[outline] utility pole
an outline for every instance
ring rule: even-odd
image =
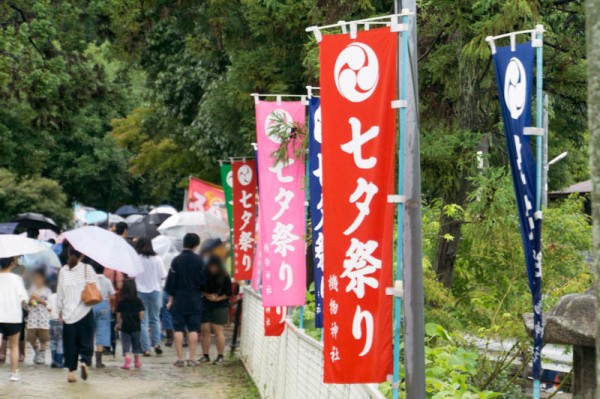
[[[406,398],[411,399],[426,398],[425,383],[424,324],[424,304],[422,258],[421,182],[419,131],[418,95],[417,44],[417,14],[416,0],[395,0],[395,13],[399,13],[404,8],[413,13],[412,21],[409,25],[409,48],[407,60],[399,59],[399,66],[404,62],[408,63],[407,105],[406,116],[407,121],[404,172],[405,176],[404,189],[405,200],[403,224],[404,228],[403,247],[404,319],[405,374]]]
[[[592,182],[592,194],[593,246],[593,267],[595,274],[594,290],[597,302],[600,303],[600,0],[586,0],[586,25],[588,94],[588,122],[590,134],[590,167]],[[597,386],[600,387],[600,306],[596,306],[596,370]]]

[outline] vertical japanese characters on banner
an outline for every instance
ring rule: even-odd
[[[234,240],[234,276],[237,281],[252,279],[252,266],[254,259],[255,233],[256,219],[256,170],[254,160],[248,161],[234,161],[232,165],[232,173],[234,182],[233,186]]]
[[[275,307],[264,307],[264,328],[265,336],[281,336],[285,328],[285,320],[287,312],[287,308],[283,306],[279,306]]]
[[[385,381],[388,374],[392,373],[392,297],[386,294],[386,288],[392,285],[392,246],[394,215],[393,204],[388,203],[388,195],[394,194],[394,173],[396,112],[391,103],[397,99],[397,35],[389,27],[358,32],[354,40],[348,34],[324,35],[320,45],[322,131],[335,133],[322,135],[324,242],[324,258],[327,264],[323,271],[324,287],[324,383],[372,383]]]
[[[260,197],[259,202],[261,254],[262,262],[262,298],[264,307],[279,306],[293,306],[304,305],[306,284],[305,233],[306,227],[304,201],[305,165],[301,159],[296,159],[293,148],[293,143],[289,143],[288,152],[289,158],[286,162],[276,161],[273,154],[280,147],[281,139],[273,131],[289,126],[290,132],[294,123],[305,124],[305,106],[301,101],[287,102],[272,102],[258,101],[256,106],[257,139],[258,149],[259,187]]]
[[[541,248],[541,239],[542,217],[541,211],[535,212],[536,198],[536,168],[528,136],[524,136],[524,128],[531,126],[532,87],[534,59],[534,49],[531,42],[515,45],[514,51],[510,46],[497,48],[493,56],[505,134],[519,217],[530,289],[532,296],[534,315],[534,323],[533,378],[539,380],[541,372],[541,352],[543,341],[542,302],[541,287],[542,283]]]
[[[323,206],[322,183],[322,159],[321,148],[322,138],[320,98],[312,97],[309,101],[309,170],[310,204],[310,212],[312,227],[312,240],[314,271],[315,307],[315,327],[319,328],[323,328],[323,292],[324,288],[322,279],[324,263],[323,242],[324,244],[323,229]]]

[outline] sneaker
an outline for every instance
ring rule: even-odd
[[[18,369],[15,373],[11,373],[9,379],[9,381],[14,382],[20,381],[21,378],[20,377]]]
[[[157,356],[159,356],[163,354],[163,351],[160,345],[158,345],[154,348],[155,350],[155,352]]]
[[[80,367],[80,375],[82,380],[85,381],[88,379],[88,368],[87,364],[83,363],[82,363]]]
[[[35,364],[45,364],[45,351],[38,351],[34,359]]]
[[[211,364],[216,365],[222,365],[226,362],[225,361],[223,356],[218,356],[216,360]]]
[[[185,362],[182,360],[177,360],[173,365],[176,367],[185,367]]]
[[[192,359],[188,360],[187,361],[187,366],[190,367],[194,367],[198,365],[198,363],[194,360],[190,360]]]
[[[210,359],[209,356],[202,356],[199,360],[198,358],[198,363],[202,364],[206,364],[210,363]]]

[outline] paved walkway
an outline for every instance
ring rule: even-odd
[[[52,369],[48,366],[32,365],[31,351],[28,347],[26,364],[21,366],[22,381],[15,383],[8,382],[9,365],[0,365],[0,398],[53,398],[69,399],[166,398],[174,399],[209,398],[213,399],[241,398],[254,399],[259,397],[257,390],[238,359],[229,359],[226,365],[220,366],[207,365],[180,369],[173,366],[175,355],[173,348],[164,348],[165,352],[161,357],[142,358],[144,364],[141,370],[124,371],[119,368],[123,360],[119,355],[114,359],[110,356],[103,359],[108,368],[101,370],[91,369],[90,377],[87,382],[79,382],[72,384],[66,383],[66,370]]]

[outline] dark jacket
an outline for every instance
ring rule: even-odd
[[[174,313],[194,313],[202,311],[202,303],[201,288],[203,285],[203,262],[201,257],[189,250],[184,250],[182,253],[173,259],[166,281],[165,290],[169,295],[173,297],[173,304],[171,310]]]

